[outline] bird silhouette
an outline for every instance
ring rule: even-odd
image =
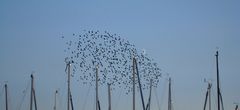
[[[96,65],[99,65],[99,69],[100,75],[99,77],[100,85],[108,83],[111,83],[113,88],[116,87],[122,87],[128,91],[131,91],[132,78],[132,55],[134,55],[138,62],[139,68],[140,79],[143,83],[143,89],[149,88],[149,82],[151,78],[154,84],[152,85],[157,85],[161,76],[161,71],[155,61],[146,55],[138,52],[134,44],[131,44],[129,41],[122,38],[116,34],[112,34],[106,31],[103,32],[91,30],[88,31],[84,30],[82,34],[77,35],[73,33],[73,36],[78,36],[77,38],[66,42],[67,49],[63,51],[69,53],[68,57],[76,63],[73,63],[74,66],[73,77],[77,75],[79,76],[79,81],[81,81],[85,84],[90,83],[91,86],[95,78],[95,69]],[[75,74],[79,72],[81,74]],[[61,37],[64,38],[66,37]]]

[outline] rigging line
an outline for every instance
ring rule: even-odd
[[[29,91],[30,83],[32,81],[28,81],[26,89],[23,90],[23,96],[19,105],[17,109],[17,110],[21,110],[22,105],[26,96],[28,89]]]
[[[222,93],[220,91],[220,99],[222,107],[222,110],[224,110],[223,100],[222,97]]]
[[[70,93],[70,100],[71,106],[71,110],[74,110],[73,102],[72,97],[71,91]]]
[[[90,83],[87,91],[87,94],[84,99],[84,103],[82,109],[82,110],[86,110],[85,109],[87,102],[88,97],[90,92],[90,88],[91,86]]]

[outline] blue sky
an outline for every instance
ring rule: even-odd
[[[49,110],[53,108],[54,91],[59,88],[60,91],[58,105],[61,110],[66,109],[66,75],[64,71],[65,67],[64,58],[68,55],[64,53],[65,43],[61,38],[62,35],[71,37],[72,33],[81,33],[83,29],[90,30],[98,30],[102,31],[106,30],[111,33],[115,33],[130,41],[140,49],[145,49],[149,56],[155,59],[164,73],[169,73],[173,80],[173,101],[175,110],[180,109],[190,110],[194,109],[201,110],[202,108],[207,85],[204,81],[204,78],[210,79],[214,85],[213,90],[215,92],[216,78],[215,59],[214,55],[217,47],[219,47],[220,72],[221,86],[225,105],[225,109],[234,109],[234,102],[240,103],[240,94],[239,82],[240,72],[239,68],[240,62],[240,53],[239,49],[240,35],[240,2],[237,0],[222,0],[216,1],[202,0],[162,1],[158,0],[146,1],[142,0],[134,1],[123,0],[119,1],[113,1],[109,0],[101,1],[49,1],[47,0],[43,1],[13,1],[1,0],[0,5],[0,83],[1,89],[0,100],[1,109],[3,109],[4,99],[2,92],[5,81],[9,84],[10,100],[11,109],[16,109],[20,104],[23,94],[23,90],[26,89],[30,81],[30,75],[34,70],[36,79],[36,90],[39,109]],[[81,109],[90,110],[94,110],[94,88],[89,86],[80,84],[74,76],[72,82],[72,92],[75,97],[74,102],[76,109]],[[119,110],[124,109],[131,109],[131,95],[125,95],[120,88],[119,90],[113,91],[113,107]],[[167,108],[167,91],[166,79],[162,78],[158,88],[156,88],[162,110]],[[103,109],[107,109],[107,104],[106,91],[105,87],[101,87],[100,91]],[[29,108],[29,93],[26,94],[21,110]],[[155,98],[151,109],[158,109]],[[213,107],[216,108],[216,93],[214,93]],[[141,109],[140,100],[137,103],[137,108]]]

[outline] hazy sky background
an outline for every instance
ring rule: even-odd
[[[81,33],[83,29],[90,30],[98,30],[102,31],[106,30],[111,33],[115,33],[135,44],[138,49],[145,49],[148,55],[155,59],[165,74],[169,73],[173,80],[173,104],[174,110],[202,110],[207,86],[204,82],[204,78],[212,80],[213,86],[212,106],[216,110],[216,79],[215,56],[216,47],[219,47],[219,59],[221,88],[222,92],[225,110],[234,110],[234,102],[240,103],[240,90],[239,86],[240,68],[240,8],[240,0],[178,0],[174,1],[170,0],[152,0],[148,1],[138,0],[133,1],[129,0],[113,1],[114,0],[94,1],[82,0],[68,1],[58,0],[54,1],[44,0],[38,1],[16,0],[0,0],[0,109],[4,110],[4,94],[3,87],[6,80],[8,84],[9,90],[10,110],[24,110],[29,109],[30,89],[28,89],[24,100],[24,90],[30,85],[30,74],[34,71],[37,101],[39,110],[53,110],[54,90],[59,89],[59,93],[57,103],[57,109],[62,110],[66,109],[66,95],[67,88],[64,58],[68,55],[64,53],[65,41],[60,37],[63,35],[70,39],[73,33]],[[75,80],[79,79],[73,76],[72,81],[72,91],[75,109],[82,110],[95,110],[94,97],[94,87],[89,87],[89,85],[83,85]],[[151,110],[158,110],[156,97],[158,97],[160,108],[162,110],[166,110],[167,106],[167,85],[166,76],[162,77],[158,87],[154,90]],[[119,89],[112,92],[112,105],[115,110],[132,109],[132,95],[125,95],[124,90]],[[102,109],[107,109],[107,91],[105,87],[100,87],[100,97]],[[140,95],[137,93],[137,108],[141,109]],[[146,100],[149,92],[145,91]],[[22,102],[22,108],[18,108]]]

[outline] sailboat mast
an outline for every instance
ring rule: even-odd
[[[211,110],[211,88],[212,84],[209,82],[208,81],[208,86],[205,99],[204,105],[204,109],[203,110],[207,109],[206,108],[207,100],[209,100],[209,110]]]
[[[5,84],[5,99],[6,103],[5,101],[6,105],[6,110],[8,110],[8,99],[7,95],[8,97],[7,90],[7,84]]]
[[[203,110],[207,109],[206,108],[207,100],[209,91],[207,90],[205,99],[204,106]]]
[[[134,57],[133,59],[133,75],[132,73],[133,77],[133,110],[135,110],[135,68]]]
[[[33,93],[34,99],[35,110],[37,110],[37,105],[36,98],[35,89],[33,89]]]
[[[169,78],[169,88],[168,101],[168,110],[172,110],[172,104],[171,101],[172,103],[171,96],[171,78]]]
[[[32,73],[31,75],[31,88],[30,101],[30,110],[32,110],[33,102],[33,97],[34,99],[35,110],[37,110],[37,106],[36,97],[34,86],[34,78]]]
[[[238,105],[236,105],[235,110],[238,110]]]
[[[217,96],[218,106],[218,110],[220,110],[220,93],[219,80],[219,73],[218,60],[218,51],[216,51],[216,56],[215,54],[216,58],[216,67],[217,71],[216,69],[217,73]]]
[[[98,110],[98,106],[99,108],[98,103],[98,65],[96,68],[96,110]]]
[[[71,92],[70,94],[70,98],[71,106],[71,110],[74,110],[72,97]]]
[[[108,97],[109,109],[107,110],[111,110],[111,95],[110,84],[108,84]]]
[[[150,90],[148,102],[146,109],[146,110],[150,110],[151,100],[152,87],[152,79],[150,79]]]
[[[58,92],[56,89],[55,93],[54,102],[54,110],[56,110],[56,96]]]
[[[137,61],[135,57],[134,59],[135,68],[134,66],[135,70],[136,68],[136,72],[138,80],[138,81],[140,92],[142,102],[143,110],[145,110],[145,106],[144,102],[142,89],[141,85],[140,78],[138,70]]]
[[[31,73],[31,87],[30,100],[30,110],[32,110],[32,106],[33,96],[33,75]]]
[[[209,99],[209,110],[211,110],[211,88],[212,84],[210,83],[209,83],[208,84],[209,88],[208,86]]]
[[[68,92],[67,101],[68,99],[67,104],[67,110],[70,110],[70,62],[67,63],[68,75],[68,82],[67,80],[68,84]]]

